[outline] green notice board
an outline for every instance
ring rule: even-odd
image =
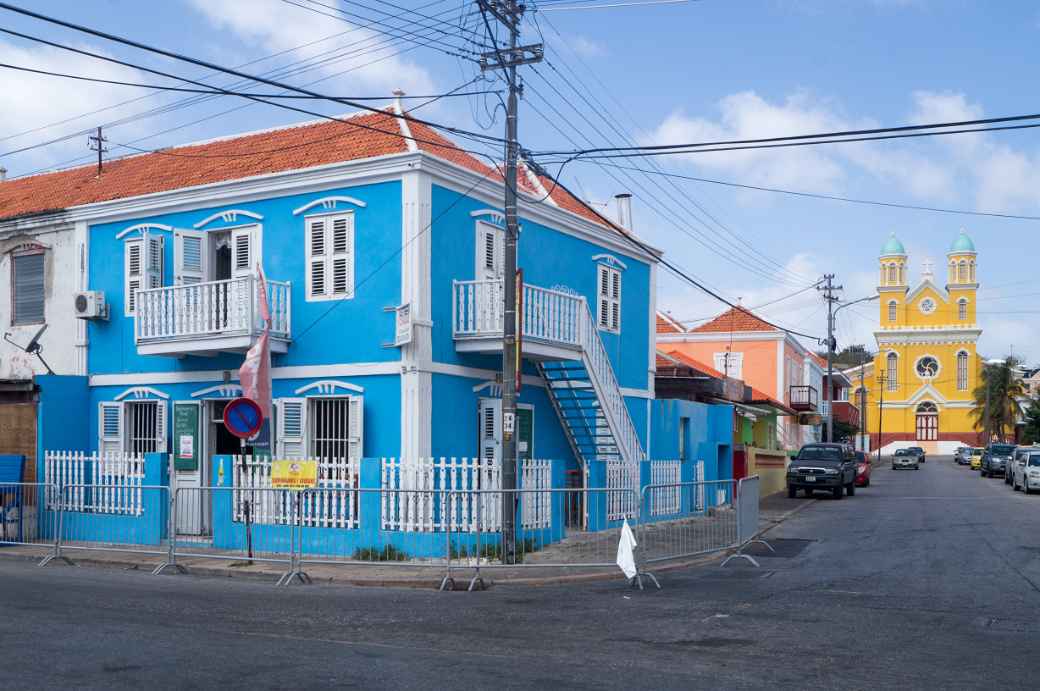
[[[532,458],[533,448],[533,411],[528,408],[517,408],[516,414],[517,440],[517,455],[520,459],[527,460]]]
[[[199,413],[200,407],[198,403],[174,403],[173,426],[174,433],[173,440],[174,464],[175,470],[193,471],[199,469],[199,459],[201,438],[199,426]]]

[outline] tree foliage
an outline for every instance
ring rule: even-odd
[[[1023,443],[1028,444],[1035,444],[1040,441],[1040,399],[1032,398],[1030,404],[1024,413],[1025,423]]]
[[[974,407],[971,413],[975,428],[982,431],[988,439],[1013,440],[1015,425],[1019,411],[1018,400],[1025,395],[1023,385],[1016,375],[1016,369],[1020,364],[1018,360],[1010,356],[1001,362],[985,364],[980,374],[980,382],[973,392]]]

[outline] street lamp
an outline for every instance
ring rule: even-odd
[[[840,304],[834,310],[829,312],[828,319],[827,360],[827,379],[824,393],[827,404],[826,431],[826,438],[828,442],[833,442],[833,402],[832,397],[833,358],[835,344],[833,334],[835,317],[839,311],[846,307],[879,299],[879,294],[865,297]]]

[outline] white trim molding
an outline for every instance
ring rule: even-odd
[[[119,232],[116,236],[117,240],[121,239],[133,232],[140,232],[146,230],[152,230],[173,232],[173,227],[168,225],[156,223],[141,223],[129,227]]]
[[[613,268],[623,270],[627,270],[627,265],[612,254],[604,253],[591,256],[591,260],[597,262],[605,264]]]
[[[493,209],[481,209],[470,212],[471,218],[483,219],[487,222],[497,226],[501,228],[505,228],[505,216],[503,212]]]
[[[342,195],[332,195],[315,200],[293,210],[292,215],[299,215],[320,204],[324,210],[329,211],[335,210],[338,203],[350,204],[362,208],[367,207],[367,203],[353,197]]]
[[[216,220],[222,220],[226,223],[232,223],[237,222],[239,216],[244,216],[259,221],[263,220],[263,216],[257,213],[251,211],[239,209],[228,209],[211,215],[203,220],[193,224],[193,228],[198,229],[203,227]]]
[[[128,397],[132,397],[135,399],[145,399],[151,397],[165,400],[169,399],[169,395],[154,388],[143,386],[127,388],[126,390],[115,396],[113,400],[120,401]]]
[[[487,390],[489,396],[496,398],[501,398],[502,383],[496,380],[489,380],[482,383],[472,386],[472,393],[478,393],[482,391]]]
[[[233,398],[243,396],[243,389],[240,385],[228,383],[226,384],[220,384],[204,388],[189,394],[191,398],[197,398],[206,397],[210,394],[219,394],[218,398]]]
[[[351,395],[348,393],[336,393],[341,389],[348,392],[359,393],[364,393],[364,388],[360,386],[347,382],[336,380],[321,380],[316,382],[306,385],[295,390],[294,394],[298,396],[306,394],[307,392],[314,391],[319,395],[328,396],[334,396]]]

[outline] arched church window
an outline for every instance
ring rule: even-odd
[[[958,267],[958,278],[957,282],[963,284],[968,282],[968,273],[967,264],[964,260],[960,260]]]
[[[887,368],[886,377],[888,390],[893,391],[897,390],[898,386],[898,380],[897,376],[898,366],[898,356],[894,353],[889,353],[887,357]]]
[[[888,302],[888,321],[892,322],[896,321],[897,315],[897,302],[895,300]]]
[[[963,391],[968,389],[968,361],[969,357],[967,352],[962,351],[957,354],[957,389]]]

